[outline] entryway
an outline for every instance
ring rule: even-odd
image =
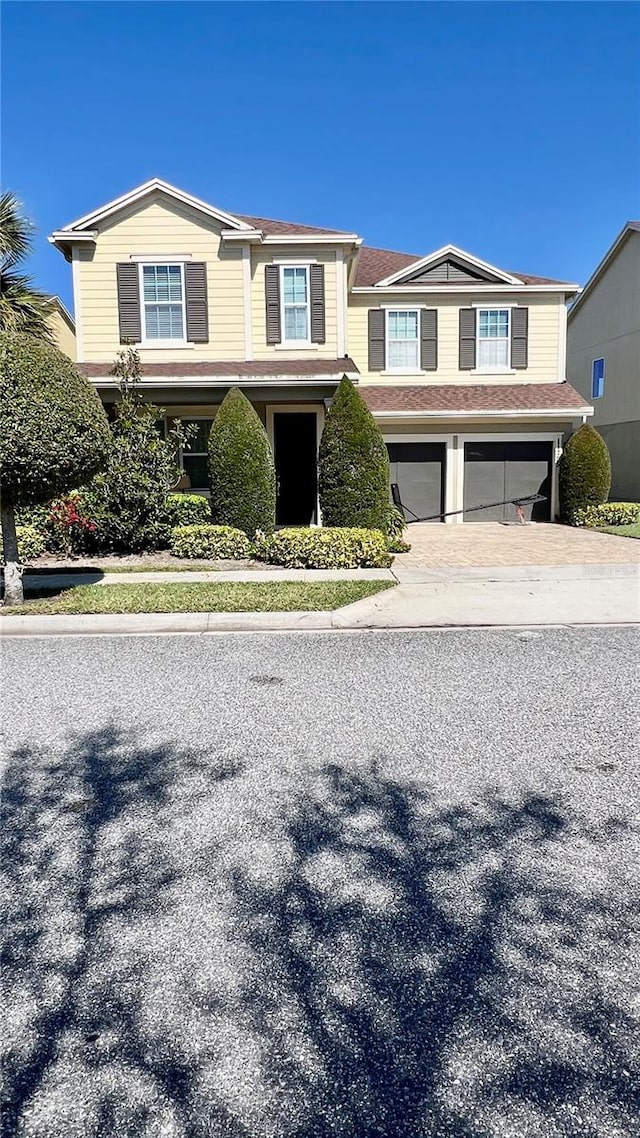
[[[281,525],[296,525],[305,526],[317,523],[317,472],[318,416],[316,411],[288,410],[269,409],[269,415],[276,472],[276,524]]]

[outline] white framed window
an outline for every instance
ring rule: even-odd
[[[597,399],[602,398],[604,394],[605,372],[605,358],[599,358],[592,361],[592,386],[591,395],[592,399]]]
[[[208,453],[208,442],[210,430],[213,422],[212,418],[193,417],[181,419],[183,427],[191,427],[195,428],[190,438],[183,444],[181,457],[183,469],[189,477],[192,490],[209,490]]]
[[[287,343],[301,343],[308,344],[310,340],[309,266],[283,266],[281,268],[281,304],[282,342]]]
[[[182,264],[168,263],[164,264],[140,264],[140,277],[143,342],[149,344],[175,342],[184,344],[186,337],[186,326],[184,268]]]
[[[501,370],[510,368],[510,308],[505,308],[478,309],[477,354],[477,360],[476,369],[481,370]]]
[[[387,370],[415,371],[419,369],[420,364],[419,341],[420,318],[419,309],[399,309],[397,310],[387,310],[386,321],[386,337],[387,353],[386,366]]]

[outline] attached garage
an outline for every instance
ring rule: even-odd
[[[552,443],[547,441],[474,441],[464,443],[464,520],[476,522],[515,520],[515,509],[513,505],[503,505],[470,512],[473,507],[537,493],[545,495],[547,500],[524,507],[526,519],[536,521],[549,521],[551,517],[552,469],[553,456]]]
[[[387,442],[391,472],[391,482],[398,484],[407,520],[414,520],[414,517],[423,518],[445,511],[445,470],[446,454],[445,443],[420,442]]]

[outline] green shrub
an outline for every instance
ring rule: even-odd
[[[327,414],[319,450],[319,493],[323,522],[330,527],[359,527],[386,530],[389,519],[389,461],[386,447],[379,428],[360,394],[346,375],[341,381]]]
[[[585,424],[568,440],[560,461],[559,470],[560,518],[565,523],[575,525],[577,513],[591,506],[599,506],[607,501],[611,483],[611,465],[608,449],[603,438],[592,426]]]
[[[207,560],[214,559],[228,559],[241,560],[251,557],[251,546],[245,534],[237,528],[208,524],[179,526],[174,528],[171,535],[171,553],[176,557]]]
[[[15,512],[16,520],[16,524],[20,526],[32,526],[47,537],[50,523],[51,504],[49,503],[35,505],[27,505],[18,507]]]
[[[17,525],[16,530],[18,548],[19,564],[25,564],[30,562],[41,556],[45,551],[45,542],[42,534],[33,525]],[[4,564],[4,559],[2,551],[2,543],[0,539],[0,553],[2,556],[2,561]]]
[[[590,506],[585,509],[577,510],[574,515],[574,524],[581,526],[592,527],[607,525],[631,525],[640,521],[640,503],[622,502],[608,502],[597,506]]]
[[[257,530],[270,534],[274,529],[276,493],[274,460],[267,435],[257,414],[249,401],[238,388],[229,391],[216,414],[209,437],[209,464],[212,518],[215,523],[239,529],[252,538]]]
[[[173,493],[168,495],[167,502],[170,524],[172,529],[179,526],[207,525],[211,520],[211,507],[209,501],[203,495],[183,493]]]
[[[295,528],[283,529],[269,537],[259,537],[255,546],[256,555],[260,560],[292,568],[309,568],[318,569],[371,567],[386,568],[391,564],[392,560],[387,551],[387,540],[383,531],[361,528],[323,527],[319,528]]]

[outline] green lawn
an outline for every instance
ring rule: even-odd
[[[4,615],[47,614],[104,614],[202,612],[271,612],[332,610],[369,596],[389,587],[393,583],[376,581],[284,582],[257,583],[159,583],[88,585],[73,587],[52,597],[30,599],[20,608],[2,610]]]
[[[630,538],[640,539],[640,522],[628,525],[600,526],[596,528],[600,531]]]

